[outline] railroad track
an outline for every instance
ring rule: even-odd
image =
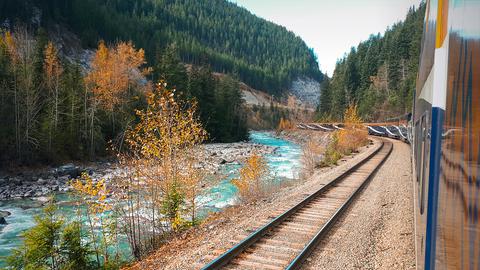
[[[306,198],[301,202],[275,218],[266,225],[251,234],[232,248],[203,267],[204,270],[217,269],[298,269],[339,217],[347,208],[354,198],[380,167],[392,151],[392,143],[383,139],[379,148],[353,167]]]

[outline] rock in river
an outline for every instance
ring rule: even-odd
[[[0,210],[0,225],[4,225],[8,224],[5,219],[5,217],[10,216],[11,214],[10,212],[6,211],[4,211]]]

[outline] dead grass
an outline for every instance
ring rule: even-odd
[[[322,163],[322,156],[325,152],[326,148],[314,139],[310,138],[304,145],[303,148],[302,161],[303,165],[302,178],[306,178],[312,175],[315,169],[319,167]]]

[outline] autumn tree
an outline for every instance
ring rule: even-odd
[[[86,87],[89,91],[90,103],[89,122],[91,155],[95,148],[95,136],[96,114],[98,109],[104,110],[111,115],[113,134],[115,127],[115,112],[117,107],[123,107],[133,84],[137,84],[145,79],[145,75],[149,73],[149,69],[141,69],[145,62],[143,49],[136,50],[132,43],[119,42],[114,48],[108,48],[102,40],[91,63],[91,69],[85,78]]]
[[[280,132],[286,130],[292,129],[294,128],[294,124],[288,119],[283,119],[285,118],[281,117],[279,123],[277,127],[277,132]]]
[[[199,182],[203,177],[202,168],[197,167],[200,149],[198,145],[206,139],[207,135],[197,116],[197,106],[195,102],[185,102],[176,99],[175,92],[166,88],[166,84],[162,82],[157,84],[155,89],[147,94],[147,108],[143,110],[137,110],[138,124],[126,133],[127,152],[119,155],[123,165],[127,165],[129,172],[122,177],[116,178],[115,183],[116,189],[122,191],[115,195],[119,201],[127,201],[121,216],[125,217],[126,232],[135,257],[140,258],[159,244],[162,236],[170,230],[180,230],[185,224],[181,213],[190,212],[194,223],[195,219],[195,200]],[[142,212],[148,214],[148,223],[140,221]],[[168,223],[168,228],[163,227]]]
[[[60,90],[61,76],[63,72],[63,68],[61,64],[58,56],[58,52],[56,48],[52,42],[48,42],[44,52],[45,56],[43,67],[44,69],[46,80],[46,85],[49,91],[47,102],[51,104],[50,116],[53,120],[53,126],[49,125],[48,151],[51,152],[52,137],[52,133],[56,133],[58,125],[59,120],[59,116]]]

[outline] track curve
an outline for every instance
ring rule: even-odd
[[[381,140],[381,146],[376,150],[356,165],[306,198],[302,201],[250,235],[232,248],[202,268],[203,270],[218,269],[297,269],[303,262],[326,234],[331,227],[384,162],[392,151],[393,144],[386,140]]]

